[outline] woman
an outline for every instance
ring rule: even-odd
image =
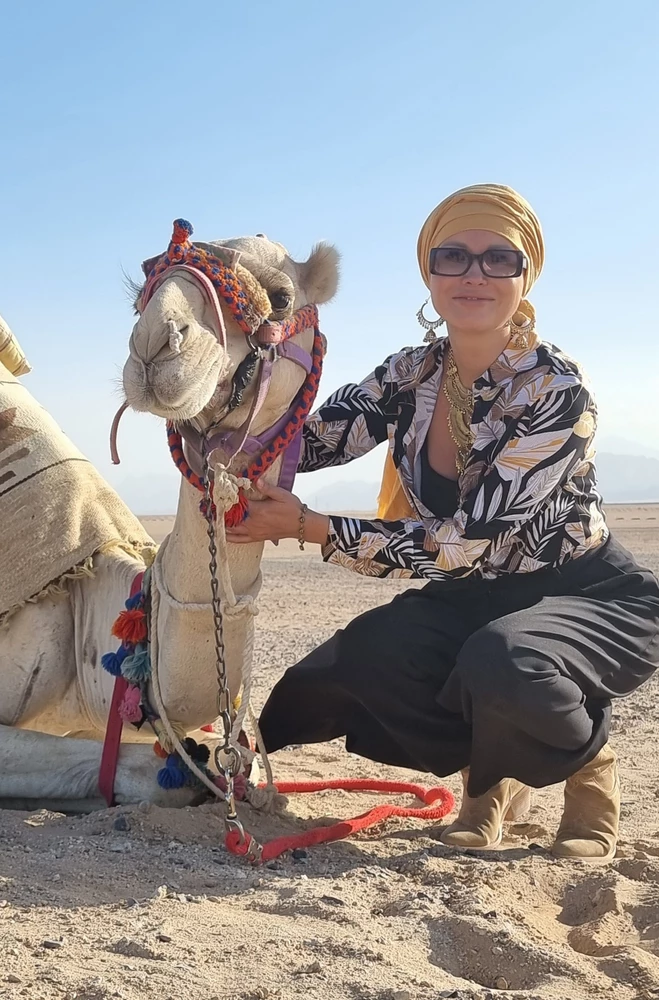
[[[593,462],[596,407],[579,364],[536,335],[534,310],[525,297],[541,271],[545,252],[540,224],[527,201],[506,186],[478,185],[454,193],[432,212],[419,234],[417,259],[440,321],[432,325],[419,313],[432,338],[428,346],[406,349],[389,358],[364,381],[338,390],[307,422],[301,472],[344,464],[388,438],[389,446],[378,520],[328,516],[306,510],[291,493],[264,488],[265,502],[252,504],[246,524],[232,532],[233,542],[294,537],[321,544],[324,558],[367,575],[426,578],[431,582],[365,614],[286,672],[271,694],[260,721],[267,750],[345,736],[347,750],[384,763],[446,775],[463,770],[465,789],[459,817],[442,834],[443,843],[465,849],[498,847],[504,819],[521,815],[529,805],[529,787],[566,781],[564,815],[552,850],[555,856],[605,864],[615,856],[620,804],[616,759],[607,742],[612,698],[630,694],[653,673],[659,660],[659,584],[610,535],[602,513]],[[434,326],[446,322],[447,336],[434,342]]]

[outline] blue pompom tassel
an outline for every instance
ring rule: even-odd
[[[133,610],[139,606],[143,599],[143,595],[141,591],[139,591],[133,596],[128,598],[125,602],[125,608],[128,610]]]
[[[134,653],[126,658],[122,666],[121,672],[125,679],[134,684],[138,685],[149,679],[151,672],[151,666],[149,653],[147,649],[143,644],[139,644],[136,648]]]
[[[191,236],[194,230],[192,224],[188,221],[182,218],[174,220],[174,227],[179,228],[185,231],[188,236]]]
[[[157,778],[158,784],[165,789],[174,789],[182,787],[187,783],[187,775],[181,766],[182,762],[177,754],[170,754],[167,758],[165,766],[158,771]]]
[[[104,669],[113,676],[117,677],[122,674],[122,665],[130,652],[122,644],[117,651],[104,654],[100,660]]]

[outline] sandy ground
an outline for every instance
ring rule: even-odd
[[[650,682],[634,697],[618,705],[613,740],[621,760],[624,805],[620,855],[610,868],[595,870],[552,860],[547,850],[560,816],[561,787],[537,792],[526,823],[509,826],[501,852],[466,857],[452,854],[438,843],[439,827],[399,818],[366,835],[255,869],[228,856],[222,845],[222,821],[216,805],[178,811],[151,807],[119,808],[80,818],[44,813],[0,813],[0,997],[99,1000],[110,998],[234,1000],[419,1000],[485,998],[648,1000],[659,995],[659,682]],[[387,600],[405,585],[362,579],[296,552],[295,543],[268,549],[257,640],[257,706],[285,668],[355,615]],[[293,748],[272,758],[279,779],[357,776],[428,779],[350,757],[337,742],[316,747]],[[243,809],[246,826],[262,839],[303,829],[319,820],[354,815],[371,805],[373,796],[330,792],[291,800],[286,814],[268,819]],[[621,541],[659,572],[659,505],[609,508],[609,520]],[[169,529],[169,519],[148,519],[155,535]]]

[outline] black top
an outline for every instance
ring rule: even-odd
[[[424,505],[438,518],[452,518],[458,508],[459,498],[458,483],[440,474],[431,467],[428,456],[427,437],[421,448],[421,477],[420,498]]]

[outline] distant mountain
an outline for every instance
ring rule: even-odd
[[[128,476],[118,483],[115,488],[125,502],[137,516],[151,515],[170,515],[176,512],[180,482],[180,476],[173,474],[168,475],[138,476]]]
[[[601,452],[596,456],[600,488],[605,501],[609,503],[628,503],[659,502],[659,459],[646,456]],[[313,509],[329,512],[372,512],[376,509],[379,481],[337,481],[323,486],[316,491],[312,489],[313,480],[305,476],[303,498]],[[179,479],[176,475],[128,476],[118,486],[118,492],[134,512],[140,515],[161,515],[175,513],[178,499]]]
[[[308,504],[313,509],[331,513],[348,511],[361,512],[372,512],[376,509],[379,486],[379,482],[353,481],[329,483],[314,493],[308,487],[304,494]]]
[[[596,459],[600,487],[605,503],[628,503],[659,502],[659,459],[628,454],[615,454],[600,452]],[[304,496],[312,508],[330,513],[343,511],[372,512],[376,509],[379,482],[346,481],[328,484],[314,493],[310,491]]]
[[[659,501],[659,459],[646,456],[639,456],[627,454],[613,454],[606,452],[598,452],[596,460],[600,490],[605,501],[609,503],[635,503]]]
[[[618,435],[603,434],[597,433],[595,444],[598,452],[616,455],[630,455],[643,458],[647,457],[659,459],[659,449],[653,448],[644,442],[639,442],[618,436]]]

